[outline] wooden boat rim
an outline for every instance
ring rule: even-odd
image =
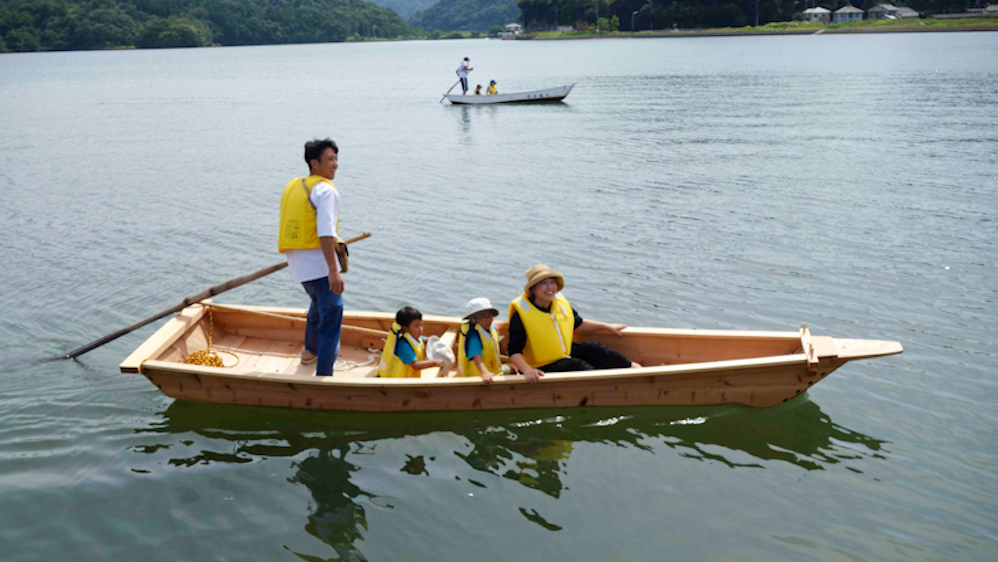
[[[122,372],[142,374],[170,397],[199,401],[355,411],[380,411],[519,408],[548,406],[661,405],[740,403],[752,406],[771,406],[794,397],[849,361],[903,352],[900,342],[813,336],[805,325],[797,332],[775,332],[650,328],[627,328],[622,337],[605,335],[607,345],[616,343],[637,353],[645,367],[547,374],[534,384],[521,375],[500,375],[489,384],[478,377],[438,376],[436,370],[427,370],[418,378],[378,378],[369,366],[373,352],[365,362],[359,354],[382,338],[395,315],[385,312],[348,311],[344,315],[344,332],[351,332],[351,349],[345,353],[346,368],[338,376],[318,377],[296,360],[306,315],[305,309],[249,305],[217,305],[207,302],[187,307],[164,324],[119,365]],[[222,324],[220,352],[245,348],[250,360],[236,369],[184,364],[180,358],[208,343],[204,330],[216,324]],[[453,346],[462,319],[456,317],[427,315],[423,318]],[[662,351],[642,354],[643,346],[662,346]],[[204,316],[214,310],[211,322]]]
[[[370,378],[318,377],[311,375],[288,375],[255,371],[238,373],[226,368],[193,365],[159,360],[145,360],[140,366],[140,370],[146,367],[190,374],[203,374],[233,379],[275,382],[287,382],[354,387],[409,386],[439,387],[447,385],[486,385],[479,377],[443,377],[430,379],[420,378]],[[494,378],[491,385],[522,384],[537,384],[556,382],[579,381],[586,382],[611,379],[626,379],[656,376],[681,375],[721,369],[743,369],[800,364],[806,363],[807,359],[803,353],[783,356],[644,367],[636,369],[629,368],[594,371],[581,371],[547,374],[537,383],[528,383],[522,375],[502,375]]]
[[[902,353],[901,343],[889,341],[834,338],[823,336],[811,336],[806,327],[799,332],[766,332],[750,331],[647,328],[627,328],[624,334],[632,336],[661,336],[728,339],[746,338],[802,341],[800,353],[773,356],[648,366],[636,369],[631,368],[546,374],[539,384],[579,381],[588,382],[605,380],[676,376],[722,370],[735,370],[804,364],[814,368],[821,358],[833,359],[843,363],[850,360]],[[438,387],[449,385],[486,385],[481,379],[474,377],[411,378],[389,379],[374,377],[355,378],[319,377],[312,375],[282,374],[254,371],[234,372],[228,369],[152,359],[173,343],[177,336],[201,320],[209,308],[239,312],[290,315],[288,322],[304,321],[307,310],[295,308],[242,305],[219,305],[207,302],[187,307],[161,327],[120,364],[121,371],[129,373],[141,373],[145,368],[196,375],[201,374],[237,380],[248,380],[357,387],[397,386]],[[344,326],[353,318],[392,320],[395,316],[386,312],[348,311],[344,314]],[[521,375],[496,376],[492,385],[529,384]],[[424,315],[425,320],[443,323],[459,324],[464,321],[458,317]]]

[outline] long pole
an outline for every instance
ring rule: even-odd
[[[170,314],[175,313],[190,305],[263,277],[287,267],[287,261],[282,261],[247,274],[229,280],[189,296],[178,304],[105,336],[63,355],[50,357],[49,360],[68,359],[73,359],[96,348],[104,345],[122,336]],[[370,237],[371,233],[365,233],[344,241],[348,244]]]
[[[448,89],[443,95],[439,103],[443,103],[442,102],[450,92],[455,87],[461,82],[460,79]]]

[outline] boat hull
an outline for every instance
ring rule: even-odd
[[[446,96],[451,103],[457,105],[483,105],[505,103],[521,103],[554,102],[563,100],[573,90],[574,84],[564,86],[535,91],[490,95],[461,95],[451,94]]]
[[[871,340],[850,340],[813,336],[805,328],[798,332],[762,332],[628,328],[621,337],[607,333],[596,339],[646,366],[637,368],[547,374],[537,383],[529,383],[520,375],[497,376],[490,385],[476,377],[457,377],[454,370],[426,369],[420,378],[376,378],[378,351],[394,315],[383,313],[346,312],[340,360],[334,377],[314,377],[314,366],[301,365],[300,359],[305,319],[305,310],[211,305],[212,315],[206,315],[204,306],[192,305],[170,320],[120,365],[124,373],[141,373],[167,396],[188,401],[294,408],[375,412],[469,410],[568,407],[737,404],[766,408],[794,398],[850,360],[901,353],[900,343]],[[454,346],[462,319],[424,315],[425,335],[437,335]],[[183,358],[206,347],[209,334],[215,350],[230,358],[229,368],[185,364]],[[506,323],[498,322],[500,334],[505,333]]]
[[[424,384],[419,380],[373,380],[359,383],[312,377],[290,376],[235,380],[227,375],[147,364],[141,373],[166,395],[178,399],[200,402],[327,410],[368,411],[373,412],[470,410],[571,407],[740,404],[759,407],[776,405],[796,397],[832,371],[809,374],[802,355],[796,363],[748,368],[713,366],[706,372],[631,375],[610,378],[603,373],[596,380],[549,375],[539,383],[513,382],[495,382],[487,386],[476,380],[463,384]]]

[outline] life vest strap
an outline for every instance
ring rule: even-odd
[[[317,211],[316,205],[312,202],[310,197],[311,193],[307,186],[305,178],[302,178],[301,185],[306,194],[306,199],[308,203],[313,210],[313,211]]]

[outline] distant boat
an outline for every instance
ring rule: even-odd
[[[395,313],[344,312],[340,362],[333,377],[315,377],[315,365],[301,365],[306,311],[297,309],[206,304],[189,305],[148,339],[119,366],[124,373],[141,373],[169,397],[199,402],[356,411],[423,411],[604,406],[741,404],[760,407],[771,406],[792,399],[849,361],[902,353],[899,342],[812,336],[806,327],[797,332],[779,332],[626,328],[621,336],[606,334],[590,336],[641,363],[645,367],[547,374],[537,383],[528,383],[522,375],[497,375],[489,386],[477,377],[456,377],[456,368],[440,374],[440,368],[423,369],[419,378],[377,378],[379,355]],[[439,335],[442,341],[456,347],[461,318],[424,315],[424,335]],[[207,348],[210,340],[224,367],[184,364],[184,358]],[[500,335],[507,335],[507,322],[496,322]]]
[[[575,84],[541,90],[490,95],[483,94],[479,95],[464,95],[450,94],[445,97],[454,104],[466,104],[470,105],[485,104],[562,101],[570,93]]]

